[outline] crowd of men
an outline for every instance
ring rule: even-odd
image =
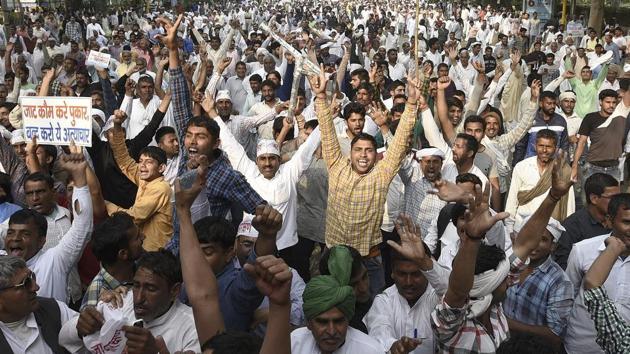
[[[435,4],[404,2],[324,1],[314,7],[303,1],[261,3],[194,4],[191,8],[113,9],[106,13],[34,9],[24,12],[19,26],[5,24],[0,32],[0,305],[0,353],[20,353],[334,353],[630,353],[630,193],[625,193],[626,155],[630,149],[630,36],[611,20],[602,32],[589,28],[577,36],[583,17],[571,19],[569,33],[556,20],[504,9],[448,3]],[[91,97],[92,137],[91,147],[45,145],[26,125],[19,102],[23,96]],[[86,62],[92,51],[111,55],[105,67]]]

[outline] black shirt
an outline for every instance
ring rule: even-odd
[[[568,257],[574,244],[581,241],[597,236],[603,235],[612,231],[606,228],[592,217],[587,208],[583,208],[566,218],[562,224],[566,230],[562,233],[558,243],[556,251],[554,253],[554,260],[564,269],[566,269]]]

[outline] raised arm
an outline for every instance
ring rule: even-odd
[[[530,102],[521,116],[516,127],[508,132],[502,135],[496,137],[495,142],[502,150],[507,150],[512,148],[525,135],[535,119],[536,111],[538,107],[538,98],[539,100],[541,82],[538,80],[534,80],[532,84],[532,92]]]
[[[614,264],[623,253],[627,252],[627,248],[623,241],[613,236],[606,239],[607,247],[595,260],[586,274],[584,282],[584,302],[597,330],[597,342],[600,346],[608,354],[628,352],[630,340],[630,327],[621,315],[613,302],[609,298],[602,286],[606,280]]]
[[[182,273],[186,292],[193,310],[196,328],[200,343],[204,343],[217,334],[225,330],[222,314],[220,310],[218,285],[215,275],[209,267],[198,266],[205,263],[205,256],[201,248],[193,225],[190,208],[200,191],[205,188],[207,169],[207,160],[204,156],[205,162],[198,167],[196,180],[190,189],[182,189],[178,179],[175,183],[175,204],[180,226],[180,249]]]
[[[108,140],[117,164],[122,173],[132,182],[137,185],[140,183],[139,175],[139,168],[137,162],[130,157],[127,147],[125,144],[125,132],[121,125],[126,118],[126,114],[122,111],[118,110],[114,114],[114,127],[108,131]]]
[[[513,246],[513,254],[524,261],[529,257],[530,253],[538,247],[542,234],[544,233],[552,213],[557,203],[564,195],[568,193],[573,183],[569,166],[566,163],[566,153],[561,151],[553,161],[552,180],[552,187],[540,206],[522,228],[517,236]]]
[[[333,118],[330,107],[336,105],[336,100],[333,98],[333,103],[329,105],[326,100],[326,95],[325,91],[326,85],[326,77],[322,65],[320,76],[309,76],[309,83],[313,92],[316,97],[315,104],[315,109],[321,133],[322,147],[322,154],[329,169],[336,164],[343,160],[338,139],[335,133],[335,128],[333,122]]]
[[[87,163],[81,147],[70,144],[70,154],[63,154],[59,161],[60,167],[69,172],[74,183],[72,199],[73,221],[71,227],[61,240],[59,244],[52,249],[64,272],[69,272],[71,267],[75,266],[81,255],[85,246],[89,240],[91,232],[93,228],[93,209],[88,186],[86,174]]]
[[[156,75],[154,87],[155,87],[155,94],[162,100],[165,94],[164,90],[162,89],[162,85],[164,73],[168,64],[168,58],[159,61],[156,66]]]
[[[132,158],[137,159],[139,156],[141,149],[149,145],[153,139],[156,132],[160,125],[163,121],[167,113],[170,114],[168,110],[169,105],[171,102],[171,95],[167,93],[161,101],[159,106],[149,123],[140,132],[140,133],[133,138],[127,141],[128,151]],[[183,146],[183,141],[181,141]]]
[[[448,287],[443,301],[451,307],[461,308],[467,303],[470,291],[473,285],[475,265],[479,246],[487,231],[496,223],[507,217],[508,213],[499,213],[493,216],[489,211],[488,199],[489,201],[490,186],[487,184],[483,194],[478,186],[474,197],[469,198],[469,209],[465,214],[465,226],[462,237],[459,250],[453,262],[452,270],[449,278]]]
[[[442,133],[445,141],[450,142],[455,140],[456,133],[454,128],[452,124],[448,118],[448,109],[446,96],[445,91],[451,83],[450,77],[446,76],[439,78],[437,84],[437,89],[436,112],[442,129]]]

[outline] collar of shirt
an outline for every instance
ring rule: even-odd
[[[105,268],[101,268],[98,275],[102,278],[104,284],[106,284],[108,289],[115,289],[123,285],[127,285],[130,283],[128,282],[122,283],[120,282],[110,274],[107,272]]]
[[[540,271],[544,273],[546,273],[551,269],[552,263],[553,261],[551,256],[548,256],[548,257],[542,264],[537,267],[536,266],[536,271]]]

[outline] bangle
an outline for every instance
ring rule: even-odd
[[[548,195],[551,199],[552,201],[557,202],[561,199],[561,197],[557,197],[553,195],[552,196],[551,190],[548,194]]]

